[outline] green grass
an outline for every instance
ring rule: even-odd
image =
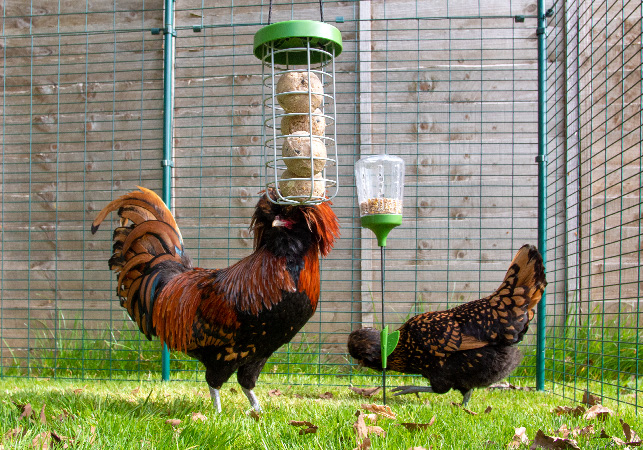
[[[4,449],[32,448],[33,441],[40,433],[49,432],[72,439],[70,448],[165,449],[351,449],[356,447],[355,413],[363,403],[382,403],[381,391],[370,399],[362,398],[345,387],[312,386],[317,380],[300,376],[297,382],[305,385],[276,385],[261,379],[256,391],[265,411],[257,421],[248,415],[249,403],[236,384],[227,383],[222,390],[223,413],[218,415],[213,411],[207,388],[203,382],[80,381],[9,378],[0,379],[0,423]],[[627,421],[639,434],[643,434],[631,409],[622,409],[604,422],[588,421],[581,417],[559,416],[549,411],[557,405],[574,405],[550,394],[517,390],[477,390],[468,407],[478,415],[471,415],[451,403],[462,398],[455,391],[444,395],[424,394],[419,398],[411,396],[389,398],[387,403],[397,415],[396,420],[380,419],[377,424],[388,433],[382,437],[372,436],[372,449],[406,449],[416,446],[434,449],[470,449],[507,448],[517,427],[526,426],[528,438],[533,439],[539,429],[550,435],[564,424],[570,429],[593,423],[597,433],[589,438],[577,437],[580,448],[587,449],[610,447],[610,440],[596,438],[603,427],[609,435],[624,438],[619,419]],[[307,420],[319,427],[315,434],[298,435],[299,429],[288,424],[292,420]],[[425,430],[410,431],[400,426],[401,422],[428,423],[434,416],[436,422]],[[20,406],[29,402],[35,412],[31,419],[20,419]],[[9,440],[6,433],[19,427],[25,432]],[[204,421],[192,421],[192,413],[201,413],[208,418]],[[40,423],[39,412],[45,404],[46,423]],[[165,422],[169,419],[178,419],[182,422],[176,428]],[[328,391],[334,395],[332,399],[321,399],[320,395]],[[267,393],[277,387],[282,395],[271,396]],[[483,412],[489,405],[493,409],[488,413]]]

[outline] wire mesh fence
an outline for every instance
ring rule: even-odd
[[[251,252],[250,218],[262,184],[261,64],[252,53],[253,34],[267,22],[268,1],[224,1],[211,6],[194,0],[175,5],[176,46],[173,92],[163,91],[163,5],[162,1],[34,5],[15,0],[4,0],[2,11],[3,88],[0,307],[0,374],[81,378],[156,379],[160,370],[160,344],[146,341],[120,307],[107,261],[111,247],[108,223],[93,237],[88,230],[97,212],[111,200],[141,184],[160,193],[162,186],[162,105],[164,95],[174,95],[172,205],[188,251],[198,267],[224,268]],[[420,312],[448,307],[489,294],[497,287],[515,251],[525,242],[537,242],[537,62],[535,5],[528,1],[471,4],[411,1],[400,2],[324,2],[325,19],[341,30],[345,49],[336,62],[337,131],[340,189],[332,207],[340,219],[342,238],[321,266],[322,292],[317,313],[295,339],[271,358],[264,371],[292,382],[301,374],[313,374],[320,385],[361,384],[369,372],[357,369],[346,353],[346,339],[352,329],[381,323],[379,250],[371,232],[360,228],[352,166],[364,154],[388,152],[406,160],[404,223],[389,235],[386,262],[386,321],[393,326]],[[629,141],[596,150],[609,136],[597,121],[596,88],[589,97],[576,95],[576,128],[581,129],[588,120],[596,130],[575,135],[566,123],[574,116],[566,102],[573,87],[570,80],[570,39],[563,8],[557,4],[549,41],[549,230],[548,297],[550,305],[547,379],[566,396],[592,381],[579,358],[568,361],[561,351],[577,350],[595,338],[567,335],[600,325],[599,358],[607,357],[608,341],[637,369],[617,368],[617,379],[633,375],[638,380],[640,329],[631,311],[639,311],[640,265],[634,267],[640,251],[640,108],[640,81],[602,91],[631,93],[616,106],[604,95],[602,114],[627,118]],[[622,46],[635,53],[620,58],[603,52],[603,71],[627,58],[628,73],[640,72],[640,7],[628,13],[632,31],[619,34]],[[272,21],[319,18],[318,3],[284,1],[273,4]],[[200,365],[178,353],[172,355],[172,378],[203,380]],[[531,381],[536,370],[533,331],[521,345],[526,359],[514,375]],[[598,82],[600,69],[578,63],[577,86]],[[586,189],[599,189],[611,199],[598,208]],[[577,183],[578,201],[570,206],[570,176]],[[592,312],[597,297],[609,316]],[[603,363],[602,386],[614,385]],[[607,274],[602,279],[593,272],[601,260]],[[616,265],[630,264],[626,282]],[[570,239],[575,225],[584,238]],[[567,16],[584,8],[569,4]],[[582,51],[595,52],[600,46],[594,43]],[[630,390],[640,396],[640,380]],[[577,157],[565,156],[576,145]],[[630,242],[615,237],[628,232]]]
[[[549,278],[555,282],[555,291],[549,290],[553,302],[549,314],[548,378],[553,379],[554,392],[576,399],[587,389],[615,401],[640,407],[643,378],[641,311],[641,208],[642,104],[641,2],[577,2],[555,3],[555,19],[550,33],[549,72],[549,142],[551,177],[548,221],[550,258],[548,264]]]

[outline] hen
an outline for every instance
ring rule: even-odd
[[[293,338],[315,312],[320,292],[319,257],[329,253],[339,232],[337,218],[328,203],[311,206],[281,206],[268,201],[267,192],[259,200],[251,222],[254,238],[254,252],[228,268],[213,270],[195,268],[185,252],[181,235],[174,218],[163,202],[153,191],[139,187],[140,191],[131,192],[109,203],[93,222],[91,230],[94,234],[108,214],[117,210],[121,220],[113,235],[113,254],[109,260],[109,266],[117,275],[117,293],[123,306],[148,339],[157,336],[172,349],[182,351],[202,362],[205,367],[205,376],[216,411],[221,412],[220,388],[236,370],[238,381],[254,409],[260,411],[260,405],[253,391],[260,372],[272,353]]]
[[[421,392],[445,393],[453,388],[463,393],[463,406],[469,401],[473,389],[488,386],[508,376],[522,359],[521,353],[514,345],[521,341],[534,314],[533,309],[540,300],[547,284],[541,255],[534,246],[524,245],[516,254],[500,287],[490,296],[463,304],[446,311],[429,312],[413,317],[399,328],[400,336],[397,346],[388,358],[387,369],[410,374],[420,374],[429,380],[431,387],[408,386],[392,389],[397,395]],[[362,365],[378,371],[382,370],[380,343],[380,332],[372,328],[364,328],[350,333],[348,344],[349,354]]]

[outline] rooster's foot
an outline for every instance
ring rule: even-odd
[[[419,397],[418,393],[423,392],[434,393],[433,389],[429,386],[399,386],[391,390],[395,396],[403,395],[415,393]]]
[[[244,392],[248,399],[253,409],[257,412],[262,412],[261,406],[260,406],[257,398],[252,389],[247,389],[242,387],[243,392]]]

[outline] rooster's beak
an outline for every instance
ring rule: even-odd
[[[279,216],[276,216],[273,221],[272,223],[272,227],[283,227],[290,228],[292,224],[291,221],[287,220],[288,219],[283,219]]]

